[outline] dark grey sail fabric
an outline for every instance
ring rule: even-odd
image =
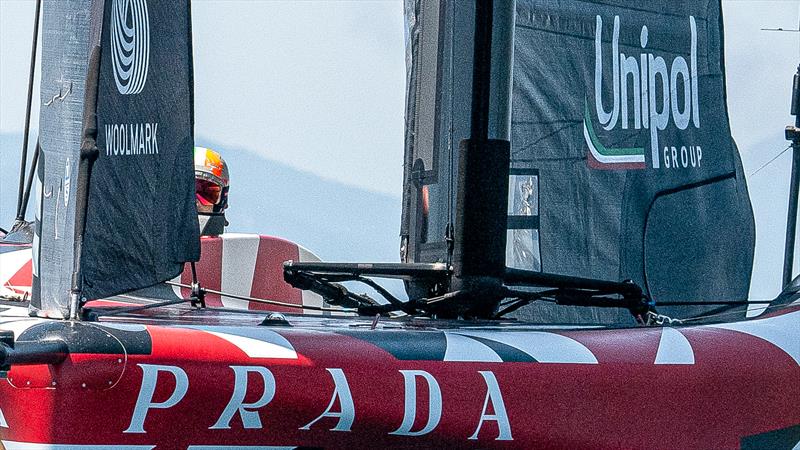
[[[102,48],[97,109],[97,145],[99,154],[91,173],[82,262],[82,295],[88,299],[104,297],[152,285],[177,276],[181,272],[184,262],[199,260],[199,231],[195,208],[193,162],[193,76],[190,4],[188,0],[171,1],[135,0],[106,0],[100,41]]]
[[[754,220],[738,152],[730,133],[726,102],[721,8],[719,1],[518,0],[515,32],[514,77],[507,258],[508,267],[616,281],[632,279],[657,301],[711,301],[747,299],[754,247]],[[458,79],[458,54],[469,51],[471,30],[463,30],[443,12],[464,8],[461,2],[443,1],[439,13],[436,57],[423,57],[425,14],[434,2],[408,0],[406,10],[417,14],[409,21],[410,76],[407,120],[418,130],[420,102],[433,102],[426,128],[434,137],[428,141],[419,140],[420,132],[407,133],[403,227],[408,261],[446,260],[445,229],[455,218],[451,198],[457,188],[448,176],[457,142],[466,135],[459,129],[462,104],[455,100],[465,83]],[[533,305],[516,313],[524,319],[560,322],[629,323],[627,311]],[[660,307],[659,312],[684,318],[710,311],[710,307]],[[420,73],[437,85],[434,96],[420,96]],[[433,161],[437,177],[426,177],[427,161]]]
[[[33,245],[33,279],[31,307],[44,315],[61,317],[67,314],[73,269],[74,251],[76,189],[84,103],[85,87],[90,44],[92,36],[91,3],[84,0],[45,0],[43,4],[39,136],[41,151],[37,173],[37,186],[36,228]]]
[[[34,241],[34,280],[32,306],[41,315],[60,317],[67,316],[73,272],[78,271],[82,297],[89,299],[100,298],[152,285],[179,275],[184,262],[199,259],[199,232],[194,201],[193,155],[193,86],[190,1],[120,0],[46,0],[44,6],[40,128],[42,152],[38,174],[37,226]],[[90,172],[78,169],[84,125],[97,127],[96,142],[99,154]],[[84,105],[90,56],[99,46],[100,54],[96,104]],[[83,212],[76,209],[78,187],[84,187],[89,180],[84,230],[75,225]],[[75,242],[82,237],[80,267],[75,267]],[[96,112],[96,123],[84,123],[84,112]]]

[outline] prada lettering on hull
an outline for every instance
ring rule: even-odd
[[[233,419],[237,417],[244,429],[263,429],[258,410],[268,409],[280,387],[280,382],[268,368],[261,366],[241,366],[233,365],[229,367],[234,373],[234,384],[229,401],[217,418],[209,418],[208,430],[229,430]],[[444,403],[440,384],[434,376],[424,370],[399,370],[397,375],[404,383],[403,416],[395,430],[387,434],[402,436],[423,436],[435,431],[442,417]],[[147,434],[146,421],[150,410],[163,410],[175,407],[183,400],[189,390],[190,380],[187,372],[180,367],[169,365],[137,364],[143,373],[141,386],[129,424],[124,433]],[[512,429],[500,386],[492,371],[478,371],[485,384],[483,406],[469,415],[476,417],[474,432],[468,436],[464,436],[465,440],[476,440],[488,433],[497,434],[490,438],[499,441],[513,441]],[[310,431],[322,419],[336,419],[335,426],[328,430],[334,432],[350,432],[357,416],[354,399],[345,371],[340,368],[325,368],[333,383],[333,388],[327,408],[320,408],[320,413],[297,425],[297,430]],[[425,386],[427,401],[419,401],[417,385]],[[251,387],[249,382],[260,378],[259,382],[253,384],[258,387]],[[163,395],[158,398],[155,394],[157,390]],[[170,393],[163,398],[165,391]]]

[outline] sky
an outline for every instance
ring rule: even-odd
[[[304,1],[192,0],[195,77],[196,136],[247,148],[288,165],[371,190],[397,196],[401,194],[405,71],[402,1]],[[0,100],[0,131],[21,131],[24,117],[34,6],[34,0],[0,0]]]
[[[229,0],[193,0],[196,124],[199,145],[203,137],[253,151],[265,157],[314,174],[399,198],[402,184],[404,93],[405,68],[402,0],[305,1]],[[732,132],[741,152],[756,217],[757,243],[751,297],[768,299],[779,291],[791,155],[787,152],[756,174],[756,170],[788,146],[782,137],[784,127],[794,121],[788,113],[792,78],[800,59],[800,33],[761,31],[761,28],[797,28],[800,20],[800,0],[723,0],[728,99]],[[0,0],[0,132],[20,132],[23,126],[34,0]]]

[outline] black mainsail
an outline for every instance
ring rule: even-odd
[[[193,76],[191,44],[191,21],[189,0],[162,2],[143,0],[51,0],[44,3],[44,21],[42,87],[43,104],[40,119],[42,154],[39,176],[41,187],[34,247],[35,273],[33,307],[45,315],[65,318],[69,313],[69,294],[77,291],[83,299],[100,298],[148,286],[173,278],[182,270],[183,263],[199,259],[199,236],[193,193]],[[91,155],[92,164],[80,164],[82,147],[84,162]],[[91,68],[90,57],[99,58]]]
[[[721,9],[719,0],[675,2],[517,0],[516,7],[511,138],[506,265],[513,268],[613,281],[632,280],[656,301],[719,301],[747,299],[754,247],[754,221],[738,152],[730,133],[726,103]],[[406,15],[409,28],[409,74],[403,224],[401,229],[405,262],[451,262],[452,249],[486,237],[463,236],[464,242],[453,242],[452,228],[460,219],[454,204],[460,189],[456,174],[459,141],[469,136],[469,62],[471,54],[474,6],[456,1],[406,0]],[[630,320],[624,311],[532,305],[517,314],[535,320],[612,323]],[[684,317],[709,310],[703,306],[658,309],[663,313]]]

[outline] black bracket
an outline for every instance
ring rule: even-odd
[[[786,126],[785,131],[785,140],[792,141],[796,143],[800,142],[800,128],[795,126]]]
[[[206,308],[205,295],[206,291],[201,287],[197,277],[195,262],[190,263],[192,273],[191,294],[190,293],[191,305],[194,307]]]

